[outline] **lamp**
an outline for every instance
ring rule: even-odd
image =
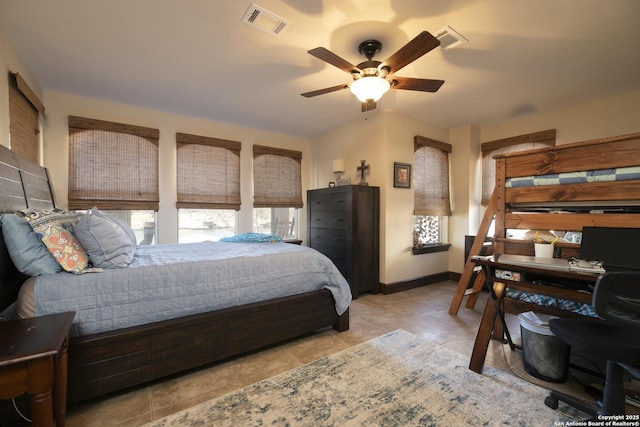
[[[350,179],[343,179],[341,175],[345,172],[344,161],[343,159],[334,159],[332,164],[333,168],[333,172],[336,176],[336,181],[335,181],[337,186],[350,184]]]
[[[350,86],[350,90],[362,103],[372,100],[376,103],[390,88],[390,84],[386,79],[376,76],[364,76],[354,81]]]
[[[336,180],[339,180],[344,172],[344,160],[342,159],[334,159],[332,164],[333,166],[333,173],[336,174]]]

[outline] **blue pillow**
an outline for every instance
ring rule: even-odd
[[[137,239],[134,232],[130,226],[125,221],[118,217],[114,215],[109,215],[101,211],[97,207],[93,207],[90,212],[92,214],[98,216],[102,218],[107,218],[111,220],[121,227],[130,239],[135,247],[137,244]]]
[[[2,232],[7,249],[11,259],[18,270],[24,274],[29,276],[33,276],[55,274],[62,271],[62,267],[53,257],[34,231],[29,223],[23,218],[13,214],[4,214],[2,217]]]
[[[96,215],[92,210],[81,218],[74,228],[74,233],[78,240],[89,256],[92,263],[95,267],[108,268],[122,268],[127,266],[133,259],[135,253],[136,247],[124,229],[109,217]]]
[[[248,232],[233,236],[221,238],[219,241],[222,242],[230,242],[253,243],[264,243],[262,242],[270,243],[283,242],[283,239],[279,236],[274,234],[256,233],[252,232]]]

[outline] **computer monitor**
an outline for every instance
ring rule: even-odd
[[[592,261],[602,261],[606,271],[625,270],[640,270],[640,252],[637,250],[640,245],[640,228],[602,227],[588,227],[583,227],[580,254],[581,259]]]

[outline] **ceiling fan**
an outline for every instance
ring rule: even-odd
[[[393,74],[441,44],[440,41],[427,31],[423,31],[383,62],[373,60],[374,55],[382,49],[382,43],[377,40],[366,40],[360,44],[358,50],[367,60],[355,66],[327,49],[322,47],[311,49],[308,53],[352,75],[353,80],[352,84],[343,84],[300,94],[305,97],[312,97],[348,88],[358,97],[362,104],[362,112],[375,109],[377,102],[390,88],[428,92],[436,92],[445,81],[440,80],[400,77]]]

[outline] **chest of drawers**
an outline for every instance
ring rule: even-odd
[[[308,245],[324,254],[333,261],[350,285],[353,298],[357,298],[361,292],[377,293],[379,285],[379,187],[350,185],[307,191],[308,233]]]

